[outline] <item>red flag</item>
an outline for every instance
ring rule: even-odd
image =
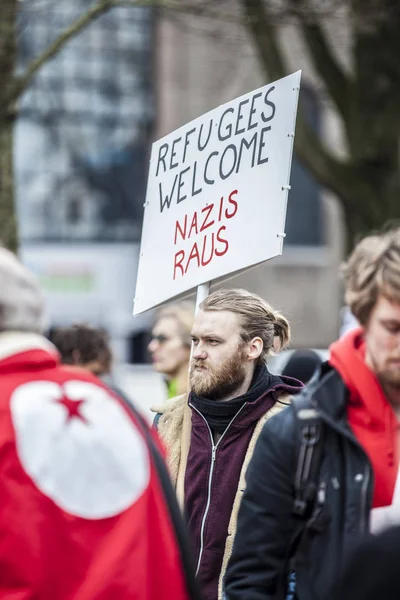
[[[56,355],[43,350],[31,350],[7,356],[0,364],[0,598],[14,600],[185,600],[189,599],[180,551],[159,478],[140,425],[115,396],[91,375],[59,366]]]

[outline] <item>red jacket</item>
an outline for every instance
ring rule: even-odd
[[[0,593],[1,599],[36,600],[187,600],[186,574],[182,565],[181,552],[157,472],[141,425],[112,392],[91,374],[60,365],[56,351],[40,336],[2,333],[0,337]]]
[[[399,470],[399,458],[397,446],[398,432],[398,421],[392,408],[386,398],[378,378],[368,367],[365,362],[365,344],[361,328],[349,332],[331,346],[331,357],[329,361],[342,377],[349,391],[349,401],[347,407],[347,414],[349,423],[355,435],[369,457],[373,468],[375,485],[374,490],[373,507],[377,508],[391,505],[397,477]]]

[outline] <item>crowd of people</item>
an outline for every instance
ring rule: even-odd
[[[153,407],[154,422],[151,428],[111,379],[112,354],[106,332],[82,323],[56,330],[46,339],[45,309],[38,284],[31,273],[8,250],[0,249],[0,598],[50,600],[373,600],[389,600],[397,591],[397,551],[400,529],[400,228],[361,239],[343,269],[346,302],[355,324],[333,342],[326,363],[313,350],[294,351],[280,374],[270,373],[268,357],[290,346],[290,322],[261,297],[243,289],[220,289],[210,294],[195,312],[193,304],[180,301],[157,311],[148,348],[155,369],[164,375],[167,389],[165,403]]]

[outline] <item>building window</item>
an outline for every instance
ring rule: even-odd
[[[23,97],[15,134],[15,156],[17,207],[22,241],[135,241],[140,239],[148,162],[154,117],[154,100],[152,87],[153,10],[149,7],[118,7],[103,15],[69,42],[61,52],[41,69]],[[86,0],[59,0],[53,3],[32,0],[21,4],[18,26],[20,34],[19,58],[21,69],[36,56],[92,4]]]

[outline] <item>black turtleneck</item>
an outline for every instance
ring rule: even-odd
[[[282,383],[280,377],[270,374],[265,364],[261,364],[256,367],[249,390],[244,394],[238,397],[228,401],[217,401],[198,396],[192,392],[190,395],[190,404],[194,406],[203,416],[207,421],[210,428],[222,434],[225,430],[231,421],[245,403],[253,402],[275,385]]]

